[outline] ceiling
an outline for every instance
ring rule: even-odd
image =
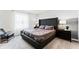
[[[37,14],[43,13],[47,11],[48,10],[15,10],[17,11],[26,13]]]
[[[63,14],[62,13],[68,14],[66,13],[73,13],[74,12],[75,13],[79,11],[76,10],[16,10],[16,11],[25,13],[36,14],[43,14],[50,13],[61,14],[59,13]]]

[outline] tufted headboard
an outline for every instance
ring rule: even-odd
[[[57,16],[56,18],[52,18],[42,19],[39,20],[39,26],[42,25],[54,26],[57,30],[59,22]]]

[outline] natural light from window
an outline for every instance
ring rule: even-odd
[[[30,27],[29,26],[29,19],[28,14],[23,13],[15,12],[15,30],[22,30],[22,29]]]

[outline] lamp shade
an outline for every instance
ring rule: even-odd
[[[65,25],[66,23],[66,21],[64,20],[60,20],[59,24],[61,24]]]

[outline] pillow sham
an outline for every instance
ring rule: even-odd
[[[46,27],[43,25],[42,25],[38,28],[43,29]]]
[[[45,29],[48,30],[53,30],[54,28],[54,26],[45,26]]]

